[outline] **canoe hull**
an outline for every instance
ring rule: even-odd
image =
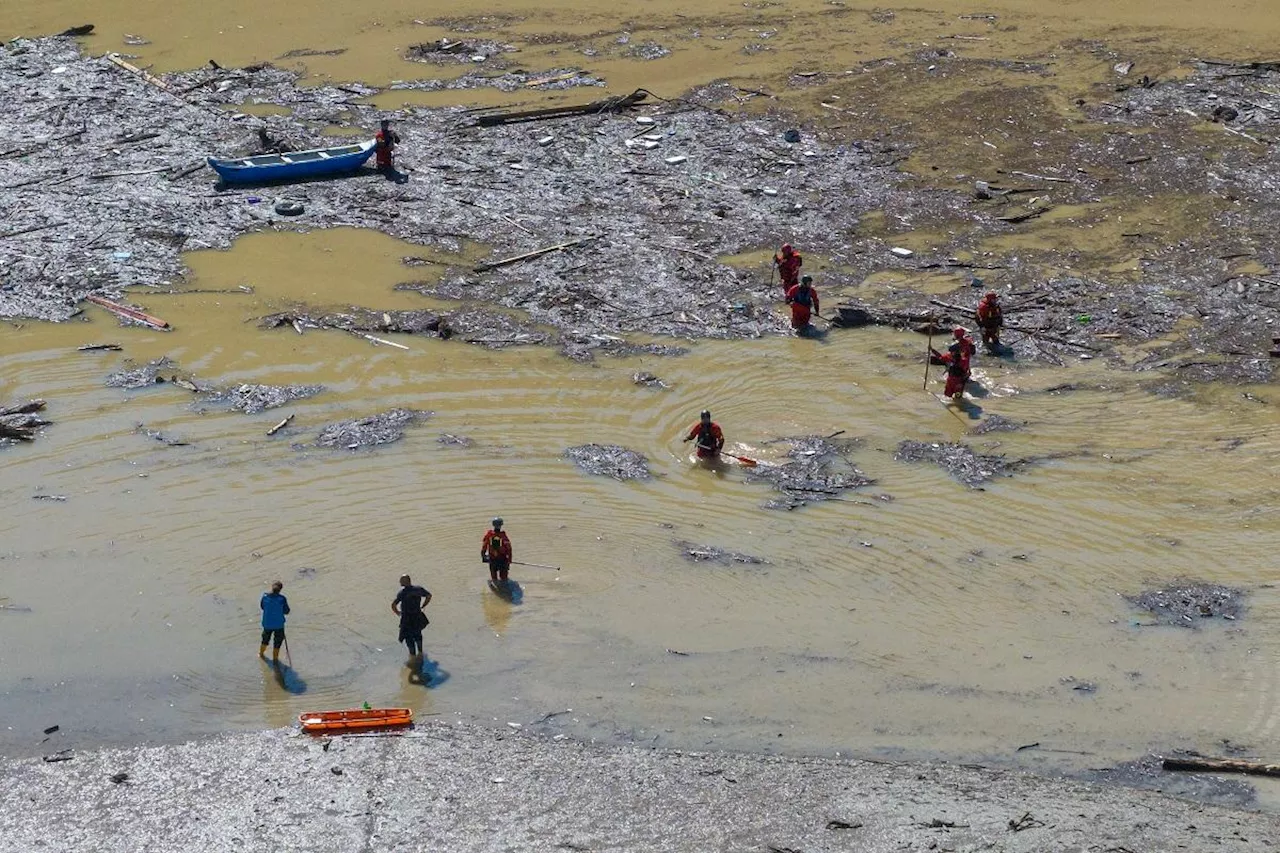
[[[412,710],[407,708],[380,708],[378,709],[358,709],[335,711],[305,712],[299,715],[299,724],[304,732],[311,734],[337,734],[377,729],[398,728],[412,724]]]
[[[314,150],[227,160],[210,157],[207,162],[225,184],[253,184],[291,182],[353,172],[361,168],[374,152],[376,143],[371,140],[357,145],[346,145]]]

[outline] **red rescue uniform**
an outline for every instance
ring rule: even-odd
[[[388,128],[378,132],[375,137],[376,164],[379,169],[388,170],[393,168],[394,148],[400,141],[399,136],[392,129]]]
[[[1003,316],[1002,309],[997,300],[990,296],[985,296],[978,304],[976,312],[977,320],[980,327],[984,344],[990,347],[999,346],[1000,330],[1003,324]]]
[[[687,439],[696,439],[696,450],[698,458],[713,458],[719,455],[725,441],[721,428],[713,421],[706,426],[700,421],[693,426],[688,434]]]
[[[970,377],[970,359],[976,348],[970,339],[964,338],[956,341],[949,347],[947,354],[935,354],[937,361],[947,366],[947,378],[944,394],[948,397],[954,397],[963,393],[965,387]]]
[[[811,286],[806,290],[798,284],[788,289],[786,296],[786,301],[791,307],[791,324],[794,329],[801,330],[809,326],[811,313],[820,313],[820,304],[817,289]]]
[[[491,577],[506,580],[513,555],[511,541],[505,531],[490,529],[486,533],[482,541],[482,557],[489,565]]]
[[[800,253],[794,251],[789,255],[783,254],[774,256],[774,260],[778,267],[783,289],[788,290],[799,283],[799,274],[803,262]]]

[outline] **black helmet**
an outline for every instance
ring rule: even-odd
[[[492,519],[492,525],[495,529],[503,526],[503,519],[500,517],[496,517]]]
[[[801,279],[801,284],[812,284],[813,280],[812,276],[808,275],[804,275]]]
[[[703,410],[700,416],[702,420],[710,420],[711,416],[711,412],[708,410]]]

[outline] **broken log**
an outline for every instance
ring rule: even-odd
[[[95,294],[86,295],[86,300],[127,319],[142,323],[156,329],[167,331],[171,330],[170,324],[162,319],[149,315],[141,311],[113,302]]]
[[[632,107],[645,100],[648,94],[644,89],[638,89],[629,95],[603,99],[580,105],[570,105],[477,116],[477,126],[488,127],[529,121],[618,112]]]
[[[109,343],[105,344],[98,344],[81,346],[76,349],[80,352],[107,351],[118,351],[122,350],[122,346],[114,343]]]
[[[544,255],[556,251],[584,244],[598,239],[599,235],[593,235],[588,237],[544,248],[492,262],[483,263],[473,267],[473,272],[480,273]]]
[[[1280,765],[1245,760],[1204,757],[1163,758],[1162,769],[1169,771],[1218,772],[1240,773],[1253,775],[1280,776]]]

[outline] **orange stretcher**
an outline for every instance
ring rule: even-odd
[[[305,712],[299,715],[299,723],[303,731],[310,734],[337,734],[348,732],[409,726],[412,722],[412,710],[407,708],[374,708],[331,711]]]

